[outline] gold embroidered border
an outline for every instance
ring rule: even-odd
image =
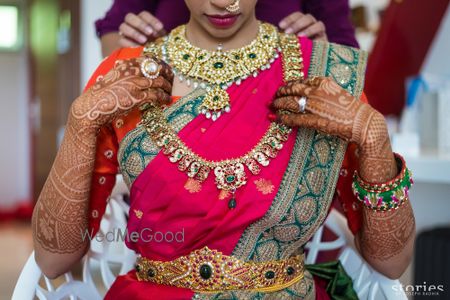
[[[367,52],[351,47],[319,41],[315,41],[313,44],[313,48],[310,67],[309,74],[316,74],[316,76],[328,76],[333,78],[339,84],[354,96],[359,97],[362,95],[364,86],[365,72],[367,64]]]
[[[160,148],[156,146],[148,135],[148,133],[142,125],[140,125],[134,129],[129,131],[119,143],[118,160],[120,167],[120,171],[129,189],[131,187],[134,181],[160,151]],[[201,97],[205,94],[205,90],[198,88],[188,94],[180,99],[172,105],[164,110],[164,113],[167,117],[170,123],[177,132],[183,128],[199,113],[195,104],[195,100]],[[195,115],[192,115],[192,112],[188,113],[182,111],[182,110],[187,111],[193,110]],[[139,145],[144,145],[144,147],[135,144],[139,140]],[[141,148],[146,149],[145,154]]]

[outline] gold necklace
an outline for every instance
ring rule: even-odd
[[[187,174],[188,177],[197,181],[201,184],[207,179],[211,171],[214,173],[216,186],[220,190],[232,193],[232,198],[229,204],[230,209],[236,207],[236,201],[234,195],[237,189],[241,187],[247,183],[247,176],[245,170],[245,166],[252,174],[256,175],[260,173],[261,166],[265,167],[269,165],[270,161],[275,158],[287,140],[292,129],[284,125],[277,123],[271,123],[267,131],[255,147],[246,154],[240,157],[236,158],[218,161],[214,161],[205,159],[195,153],[181,140],[165,118],[160,108],[156,107],[149,107],[143,117],[143,124],[146,128],[150,136],[157,146],[162,148],[165,155],[169,157],[169,161],[178,165],[178,169]]]
[[[170,64],[174,72],[181,81],[185,81],[188,86],[192,85],[196,88],[200,86],[208,91],[200,109],[201,113],[215,121],[225,112],[230,112],[231,108],[229,103],[230,99],[226,89],[235,84],[240,85],[242,81],[251,76],[256,77],[260,71],[270,68],[275,59],[279,57],[279,35],[277,30],[274,26],[264,23],[260,23],[257,37],[248,45],[244,47],[227,51],[223,51],[221,47],[216,51],[210,51],[193,46],[186,38],[186,28],[184,25],[175,29],[166,37],[162,47],[163,60]]]
[[[178,164],[178,169],[186,173],[190,180],[194,180],[200,183],[206,180],[211,171],[214,171],[216,185],[219,190],[233,193],[228,205],[231,210],[237,205],[235,196],[236,190],[247,183],[246,166],[254,176],[259,173],[261,167],[268,166],[271,160],[274,159],[288,138],[291,129],[281,124],[272,123],[266,133],[253,149],[242,157],[219,161],[209,161],[194,153],[177,135],[164,116],[161,108],[149,106],[143,114],[143,124],[152,139],[162,150],[172,163]],[[304,79],[303,64],[303,59],[301,54],[300,45],[296,36],[280,34],[280,42],[282,57],[282,64],[285,83],[292,80]],[[143,52],[147,55],[162,57],[162,41],[148,45]]]

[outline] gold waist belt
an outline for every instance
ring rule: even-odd
[[[253,261],[244,262],[232,256],[225,255],[218,251],[206,247],[192,252],[189,255],[180,257],[172,261],[165,262],[152,260],[142,257],[138,257],[136,267],[136,274],[139,281],[146,281],[166,285],[190,289],[196,292],[207,293],[217,293],[222,291],[237,290],[244,290],[266,292],[271,292],[280,290],[290,286],[303,278],[304,268],[304,258],[303,254],[280,260],[259,262]]]

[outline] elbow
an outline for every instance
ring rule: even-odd
[[[61,264],[59,265],[56,264],[51,262],[52,261],[44,258],[43,259],[41,255],[38,255],[38,252],[35,252],[35,260],[41,271],[47,278],[51,279],[55,279],[66,272],[67,272],[65,269],[61,268]]]
[[[395,280],[400,278],[406,270],[410,264],[412,260],[413,255],[413,251],[412,250],[405,253],[404,253],[402,257],[396,262],[395,262],[391,268],[384,268],[383,272],[382,273],[387,277],[390,279]]]
[[[47,278],[52,279],[58,278],[60,276],[71,270],[74,265],[81,260],[85,252],[81,252],[69,254],[62,254],[50,255],[47,253],[43,253],[36,249],[35,252],[35,260],[41,271]]]

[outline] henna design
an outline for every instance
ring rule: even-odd
[[[82,249],[87,241],[82,241],[81,234],[87,227],[88,222],[87,215],[89,190],[94,163],[96,134],[95,128],[87,128],[82,131],[68,123],[64,139],[43,189],[34,210],[32,222],[35,243],[51,253],[72,253]]]
[[[69,115],[64,138],[52,168],[34,210],[32,221],[33,235],[37,252],[43,250],[55,254],[68,254],[83,250],[88,244],[88,240],[83,240],[82,233],[88,228],[88,216],[89,196],[95,160],[97,134],[102,126],[106,125],[119,115],[124,113],[139,105],[146,103],[161,105],[170,103],[171,84],[174,76],[166,63],[160,62],[162,66],[160,76],[154,80],[146,79],[140,72],[140,58],[126,61],[118,61],[115,67],[82,95],[74,101]]]
[[[173,75],[169,66],[159,59],[158,62],[161,66],[160,76],[152,80],[141,75],[140,64],[142,58],[116,62],[116,66],[74,102],[71,109],[71,113],[76,120],[93,121],[93,125],[100,127],[114,119],[119,115],[128,111],[137,105],[147,103],[153,103],[159,105],[169,104],[171,100],[170,96],[171,92],[171,84],[173,80]]]
[[[359,176],[368,182],[379,183],[388,181],[396,176],[398,171],[392,150],[384,117],[369,105],[360,101],[351,95],[331,79],[323,77],[316,77],[305,81],[293,81],[278,90],[273,106],[277,111],[278,117],[281,122],[289,126],[302,126],[315,129],[357,144],[359,148]],[[386,260],[400,254],[405,247],[410,238],[414,238],[415,223],[413,213],[409,202],[405,202],[399,209],[385,212],[374,212],[368,208],[363,209],[364,219],[363,226],[360,233],[361,249],[365,256],[377,260]],[[300,113],[297,99],[302,96],[308,97],[305,115]]]
[[[379,212],[368,209],[363,209],[363,227],[359,236],[361,249],[365,256],[383,261],[386,261],[401,253],[408,241],[414,238],[415,224],[414,218],[411,218],[413,212],[409,202],[405,202],[402,206],[395,210],[383,212]]]

